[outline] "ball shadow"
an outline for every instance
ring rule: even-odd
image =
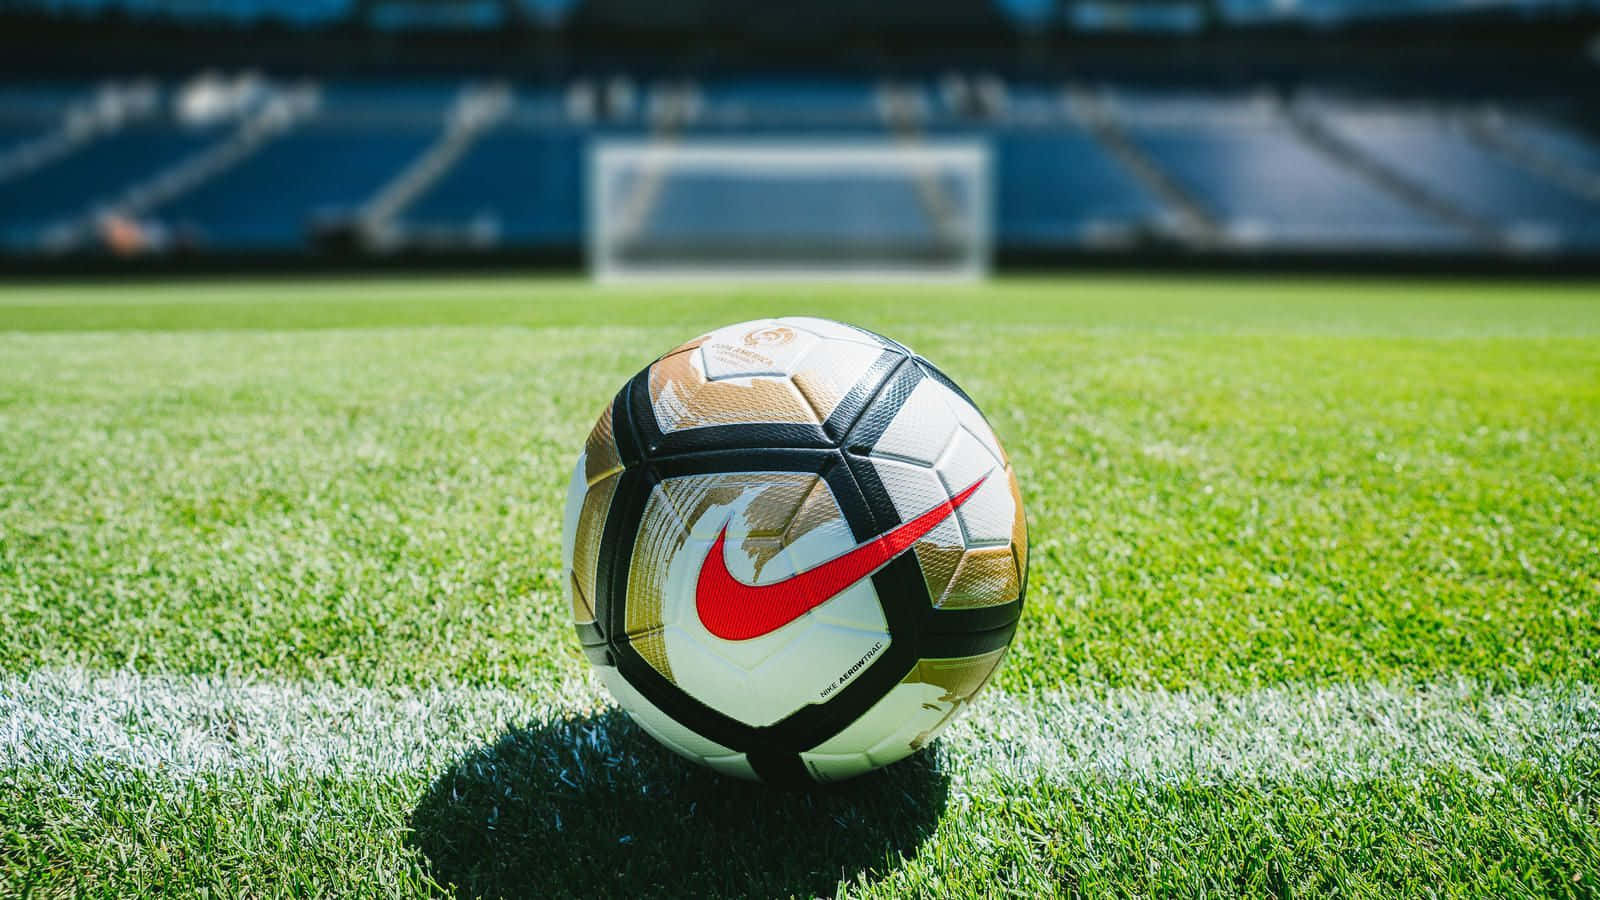
[[[927,753],[847,783],[804,791],[784,791],[721,776],[688,762],[661,748],[620,710],[611,711],[516,729],[462,757],[427,789],[411,815],[411,841],[430,863],[434,878],[465,896],[723,896],[832,894],[840,881],[890,872],[932,835],[948,798],[948,777]]]

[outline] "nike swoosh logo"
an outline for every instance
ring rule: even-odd
[[[737,580],[728,570],[725,559],[726,523],[706,555],[696,586],[696,607],[702,623],[713,635],[726,640],[745,640],[763,636],[791,622],[875,572],[906,551],[970,498],[986,482],[987,474],[963,491],[890,531],[809,570],[770,584],[753,585]]]

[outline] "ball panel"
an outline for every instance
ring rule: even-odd
[[[669,681],[674,681],[674,675],[668,658],[667,645],[667,629],[663,627],[656,627],[629,634],[628,640],[641,657]]]
[[[809,490],[780,536],[787,547],[793,548],[801,538],[813,531],[825,528],[833,528],[848,531],[839,507],[825,481],[819,477],[814,479]]]
[[[614,435],[611,406],[607,404],[587,438],[569,484],[563,531],[563,561],[568,573],[567,582],[575,623],[581,624],[595,622],[594,593],[596,567],[601,537],[622,466]]]
[[[918,713],[906,721],[894,734],[870,748],[867,752],[877,765],[887,765],[913,753],[925,746],[955,718],[990,679],[1008,650],[1003,647],[993,651],[973,656],[949,659],[923,659],[907,676],[901,687],[915,691],[922,698]]]
[[[941,482],[935,470],[894,460],[872,459],[871,464],[887,494],[898,522],[910,521],[950,499],[952,494]],[[946,546],[961,546],[963,542],[960,530],[954,517],[947,517],[926,535],[927,541]]]
[[[818,343],[800,361],[792,377],[794,384],[812,408],[818,422],[825,422],[851,391],[869,372],[882,354],[882,349],[874,346],[830,340]]]
[[[877,767],[866,753],[829,754],[813,752],[801,753],[802,761],[813,779],[820,783],[829,783],[845,781],[857,777],[870,771]]]
[[[757,546],[763,541],[781,541],[794,529],[794,538],[837,517],[837,507],[833,508],[831,518],[813,511],[801,528],[795,529],[802,508],[817,490],[822,480],[808,473],[769,472],[749,472],[668,478],[661,483],[660,490],[689,536],[699,540],[714,540],[726,524],[730,539],[751,542],[747,550],[756,561],[756,574],[774,552],[763,553]]]
[[[728,641],[711,634],[700,621],[695,599],[697,575],[720,532],[728,530],[723,559],[731,575],[747,584],[775,583],[854,548],[854,540],[825,482],[810,473],[721,473],[668,479],[657,486],[645,506],[635,545],[627,603],[628,632],[643,657],[691,696],[748,725],[767,725],[825,697],[827,692],[850,681],[862,671],[854,663],[880,652],[889,642],[887,625],[871,581],[862,581],[773,632],[746,640]],[[639,635],[663,642],[664,664],[657,664],[639,643]]]
[[[1020,577],[1011,545],[969,549],[963,555],[946,591],[935,599],[934,606],[941,609],[961,609],[1003,605],[1016,600],[1020,592]]]
[[[687,537],[658,487],[647,500],[634,540],[624,611],[624,635],[640,655],[668,681],[675,681],[665,645],[663,607],[670,561],[684,545]]]
[[[650,369],[649,384],[652,406],[659,429],[665,434],[692,428],[754,423],[819,425],[828,419],[880,358],[883,347],[848,328],[849,340],[819,336],[809,330],[771,319],[728,326],[658,360]]]
[[[973,697],[994,673],[1005,653],[1005,647],[991,652],[961,658],[920,660],[906,677],[868,711],[847,728],[801,757],[809,762],[815,754],[825,757],[856,753],[865,754],[873,766],[887,765],[913,753],[933,739]]]
[[[801,359],[823,340],[806,330],[793,328],[778,321],[769,319],[737,323],[713,331],[699,347],[704,371],[710,379],[743,378],[761,375],[785,377],[795,372]]]
[[[602,479],[620,472],[623,467],[614,434],[612,404],[607,404],[598,418],[585,443],[583,462],[586,483],[592,486]]]
[[[668,351],[660,357],[658,359],[697,348],[706,341],[710,334],[705,334],[692,339],[681,344]]]
[[[685,726],[650,702],[613,666],[596,666],[597,670],[604,684],[631,718],[660,742],[676,753],[696,761],[703,761],[709,757],[727,757],[735,755],[734,750],[709,739]]]
[[[1013,504],[1007,482],[1010,476],[996,459],[963,428],[958,430],[934,469],[945,490],[952,496],[983,479],[983,484],[956,512],[955,518],[966,544],[991,543],[1009,543],[1013,516]]]
[[[963,544],[948,545],[926,540],[914,544],[914,552],[924,576],[929,596],[936,607],[947,593],[966,550]]]
[[[974,438],[1004,466],[1009,462],[1002,446],[989,423],[978,409],[965,398],[953,391],[948,390],[947,401],[963,429]]]
[[[562,569],[569,584],[569,599],[573,602],[576,621],[585,621],[578,613],[580,603],[576,588],[576,579],[573,567],[577,531],[583,499],[587,494],[587,485],[584,476],[586,454],[581,454],[570,475],[564,511],[561,551]],[[585,598],[584,603],[592,611],[592,604]]]
[[[727,756],[714,756],[706,757],[701,760],[704,764],[721,774],[747,780],[756,780],[760,777],[750,763],[746,753],[738,753]]]
[[[815,746],[811,752],[823,754],[865,753],[868,749],[886,743],[911,723],[910,737],[921,731],[919,722],[929,711],[922,708],[925,693],[915,686],[908,686],[902,680],[864,714],[835,736]]]
[[[1013,513],[1011,540],[1012,548],[1018,567],[1019,578],[1025,585],[1027,572],[1029,547],[1025,511],[1019,485],[1014,472],[1008,465],[1008,485],[1012,497]]]
[[[943,453],[960,424],[941,395],[948,392],[935,381],[923,379],[912,391],[903,408],[873,445],[871,456],[895,458],[930,468]]]
[[[870,579],[865,579],[837,594],[825,603],[809,612],[800,621],[810,621],[879,634],[887,634],[888,628],[876,589]],[[795,566],[796,571],[803,571],[811,566]]]
[[[608,474],[592,486],[585,483],[584,472],[588,469],[586,453],[575,468],[569,491],[563,538],[563,557],[567,567],[569,590],[575,623],[595,622],[595,584],[600,545],[606,520],[618,482],[618,471]]]
[[[804,707],[824,703],[841,689],[862,676],[868,665],[889,646],[891,639],[886,630],[849,628],[813,620],[800,625],[786,645],[769,659],[750,671],[743,684],[719,685],[718,692],[728,705],[723,711],[751,725],[767,725],[785,718]]]
[[[664,435],[686,429],[714,426],[765,423],[819,425],[815,412],[785,374],[709,380],[699,359],[705,347],[667,356],[651,366],[649,380],[652,408],[659,428]]]
[[[804,331],[831,341],[860,344],[878,350],[891,346],[871,332],[831,320],[812,317],[784,317],[776,320],[779,324]]]

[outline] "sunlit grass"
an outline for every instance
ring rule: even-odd
[[[1032,278],[982,287],[597,289],[578,283],[501,278],[0,287],[0,669],[17,674],[46,666],[228,675],[357,685],[475,685],[539,693],[587,668],[566,625],[557,558],[565,478],[592,418],[621,382],[656,354],[717,324],[770,313],[816,314],[862,323],[904,340],[939,364],[972,394],[994,424],[1018,468],[1033,535],[1028,607],[999,689],[1012,691],[1193,688],[1232,692],[1284,684],[1401,683],[1469,676],[1493,685],[1600,681],[1600,287],[1371,280]],[[750,790],[682,773],[672,759],[651,757],[656,774],[626,788],[659,798],[664,819],[648,824],[651,842],[694,831],[696,804],[716,807],[716,856],[687,852],[679,866],[637,842],[607,842],[600,817],[573,826],[596,843],[591,864],[628,874],[635,893],[675,893],[696,872],[708,889],[737,893],[829,892],[841,880],[887,894],[988,892],[1444,893],[1595,892],[1597,825],[1593,747],[1540,768],[1509,762],[1485,781],[1473,772],[1418,771],[1415,778],[1341,784],[1024,785],[992,796],[933,801],[928,772],[850,798],[820,801],[829,822],[861,817],[879,862],[759,834],[760,852],[733,853],[732,835],[752,826],[720,797]],[[174,786],[148,774],[0,772],[0,887],[244,893],[408,892],[433,878],[516,894],[537,871],[555,800],[428,807],[426,790],[442,772],[356,782],[246,778]],[[526,847],[481,836],[420,848],[412,816],[520,815]],[[648,820],[659,808],[636,798],[622,803],[614,785],[574,804]],[[579,876],[575,861],[550,869],[566,879],[552,886],[583,895],[611,883]],[[922,818],[908,825],[884,820],[903,795]],[[805,816],[782,799],[763,815]]]

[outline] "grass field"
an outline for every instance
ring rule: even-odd
[[[0,287],[0,894],[747,895],[1600,895],[1600,286],[1416,281],[1096,278],[1004,281],[981,288],[596,289],[577,282],[447,278]],[[1017,465],[1033,533],[1030,593],[1014,649],[993,687],[932,752],[846,787],[795,795],[718,779],[658,749],[596,690],[566,622],[557,547],[568,468],[602,403],[653,355],[715,325],[770,314],[824,314],[903,339],[952,374],[985,409]]]

